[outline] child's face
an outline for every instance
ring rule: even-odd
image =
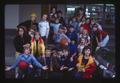
[[[35,33],[33,29],[32,28],[29,32],[29,35],[32,37],[34,37],[34,33]]]
[[[97,27],[93,27],[93,31],[97,31]]]
[[[74,30],[74,28],[72,27],[70,27],[70,32],[73,32]]]
[[[47,20],[47,15],[45,15],[47,14],[43,15],[42,19],[43,17],[43,20]]]
[[[30,49],[28,48],[27,47],[24,51],[25,54],[30,54]]]
[[[51,50],[46,50],[46,57],[49,57],[51,53]]]
[[[55,51],[53,51],[53,55],[52,56],[56,57],[57,56],[57,52]]]
[[[85,11],[79,10],[79,13],[81,16],[84,12]]]
[[[89,56],[91,52],[90,49],[86,49],[85,51],[85,55],[88,56]]]
[[[81,40],[82,45],[83,44],[85,43],[85,39],[83,37]]]
[[[75,22],[76,20],[76,18],[74,18],[71,20]]]
[[[36,40],[38,40],[40,36],[41,35],[37,34],[35,36]]]
[[[59,19],[56,19],[55,22],[58,23],[59,23]]]
[[[95,24],[95,21],[93,20],[91,20],[91,24]]]
[[[24,33],[24,31],[21,27],[19,30],[19,35],[23,35]]]
[[[83,31],[84,28],[82,27],[80,27],[80,32]]]
[[[56,9],[54,7],[52,10],[52,13],[55,13],[56,11]]]
[[[88,33],[87,30],[84,29],[83,32],[83,34],[87,34]]]

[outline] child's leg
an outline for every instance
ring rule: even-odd
[[[16,67],[15,72],[15,78],[18,78],[18,69],[19,71],[18,67]],[[17,56],[18,57],[20,53],[18,51],[17,53],[16,51],[15,56],[17,60]]]
[[[107,44],[109,40],[109,36],[107,35],[103,40],[101,43],[100,41],[101,47],[105,47]]]

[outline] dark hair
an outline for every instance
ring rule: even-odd
[[[91,47],[89,46],[85,46],[82,52],[83,55],[85,55],[85,50],[90,49],[91,52]]]
[[[83,11],[85,10],[81,7],[79,7],[78,10],[79,12],[80,10]]]
[[[64,27],[65,26],[61,25],[60,24],[59,29],[64,29]]]
[[[57,14],[60,13],[62,14],[63,13],[60,9],[59,11],[58,9]]]
[[[19,36],[19,30],[22,29],[23,29],[24,32],[26,31],[24,30],[23,26],[19,26],[17,29],[16,34],[16,36]],[[22,34],[24,35],[26,33]]]
[[[79,15],[79,11],[83,11],[83,15],[85,15],[85,12],[83,8],[81,7],[80,7],[76,10],[76,14],[74,15],[78,16]]]
[[[69,28],[74,28],[74,26],[73,25],[69,25]]]
[[[57,8],[56,7],[51,7],[51,12],[53,8],[55,8],[57,11]]]

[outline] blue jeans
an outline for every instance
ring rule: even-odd
[[[81,72],[75,72],[74,77],[76,78],[74,79],[78,79],[82,78],[82,74],[84,73]]]
[[[18,75],[18,79],[26,78],[30,78],[32,75],[32,69],[30,68],[28,68],[24,70],[20,70],[19,68]]]

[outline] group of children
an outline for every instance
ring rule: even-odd
[[[29,78],[30,76],[35,77],[37,75],[37,76],[41,78],[65,78],[70,77],[79,79],[82,78],[92,78],[94,73],[96,69],[95,58],[94,60],[94,55],[97,49],[101,48],[106,46],[109,40],[109,35],[104,31],[103,30],[101,26],[95,19],[96,18],[87,18],[86,16],[83,8],[79,8],[78,10],[72,18],[66,23],[62,15],[62,11],[57,11],[55,7],[53,7],[50,14],[43,14],[42,19],[38,24],[36,21],[37,16],[34,14],[31,15],[31,20],[22,23],[18,25],[16,37],[14,39],[14,44],[16,51],[16,63],[10,67],[6,67],[6,71],[13,69],[16,69],[16,77],[19,78],[27,77]],[[54,45],[54,47],[49,49],[48,44],[50,44]],[[36,74],[41,74],[39,75]]]

